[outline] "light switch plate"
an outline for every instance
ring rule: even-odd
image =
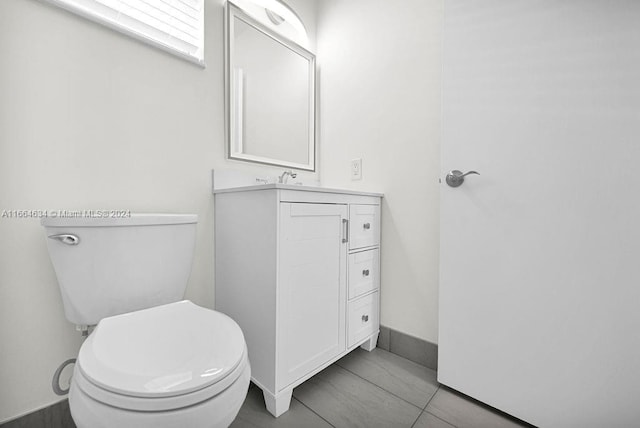
[[[351,180],[361,180],[362,178],[362,160],[363,159],[359,158],[357,159],[353,159],[351,162]]]

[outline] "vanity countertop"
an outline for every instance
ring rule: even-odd
[[[217,189],[213,190],[213,194],[251,191],[270,190],[277,189],[309,192],[328,193],[341,194],[378,197],[383,197],[383,193],[368,192],[352,190],[339,189],[335,189],[316,186],[307,186],[292,184],[283,184],[273,183],[271,184],[264,184],[229,188]]]

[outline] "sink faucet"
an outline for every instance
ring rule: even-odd
[[[286,184],[288,179],[288,176],[295,179],[297,177],[297,173],[296,173],[291,170],[285,170],[279,178],[279,180],[278,182],[282,184]]]

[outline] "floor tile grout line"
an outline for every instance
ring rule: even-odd
[[[423,414],[424,412],[423,410],[417,417],[415,421],[413,423],[410,428],[414,428],[416,424]]]
[[[318,413],[313,409],[304,403],[304,402],[299,399],[295,397],[292,397],[292,399],[294,399],[310,411],[315,414],[333,428],[336,428],[336,426],[334,425]]]
[[[434,414],[433,413],[426,410],[424,410],[423,413],[427,413],[432,416],[438,419],[455,428],[458,428],[458,426],[453,424],[453,423]]]
[[[407,358],[403,356],[381,348],[377,347],[372,351],[368,351],[364,354],[370,354],[377,350],[381,350],[388,354],[392,355],[394,358],[398,358],[404,360],[409,363],[413,364],[422,368],[427,369],[433,371],[437,373],[437,368],[435,369]],[[334,362],[334,364],[339,365],[339,363],[344,357]],[[349,353],[358,350],[355,349]],[[358,355],[357,358],[361,358]],[[365,356],[363,359],[367,359]]]
[[[433,372],[437,374],[437,370],[431,368],[420,364],[414,361],[408,359],[399,355],[390,353],[389,351],[384,351],[391,354],[410,363]],[[333,363],[335,365],[349,371],[357,376],[362,378],[362,376],[360,376],[350,370],[344,366],[340,364],[341,359],[340,359]],[[411,376],[417,376],[412,373],[411,372]],[[442,384],[438,383],[438,387]],[[392,364],[396,364],[393,361]],[[437,378],[436,381],[437,383]]]
[[[439,389],[452,393],[467,402],[472,403],[481,408],[485,411],[502,418],[507,419],[519,425],[523,426],[523,428],[537,428],[536,426],[528,424],[527,422],[505,412],[466,394],[451,387],[440,383]]]
[[[455,428],[459,428],[457,426],[450,422],[436,415],[431,412],[426,410],[428,406],[431,402],[437,393],[441,388],[441,385],[439,384],[436,390],[432,396],[430,398],[420,414],[414,423],[410,428],[414,428],[418,420],[426,413],[434,417]]]
[[[420,406],[418,406],[412,403],[390,391],[386,390],[386,389],[355,373],[348,369],[338,365],[338,367],[339,367],[348,372],[363,380],[368,383],[397,398],[414,407],[421,410],[424,410],[424,408],[421,409]],[[427,406],[431,399],[435,395],[435,391],[434,393],[430,399],[427,403]],[[436,391],[436,393],[439,388],[439,385]]]
[[[433,394],[429,399],[427,403],[422,410],[425,411],[426,411],[426,409],[441,388],[441,385],[439,384],[436,390]]]

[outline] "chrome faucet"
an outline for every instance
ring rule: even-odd
[[[295,179],[297,177],[297,173],[296,173],[291,170],[285,170],[279,178],[278,182],[282,184],[286,184],[288,179],[288,176]]]

